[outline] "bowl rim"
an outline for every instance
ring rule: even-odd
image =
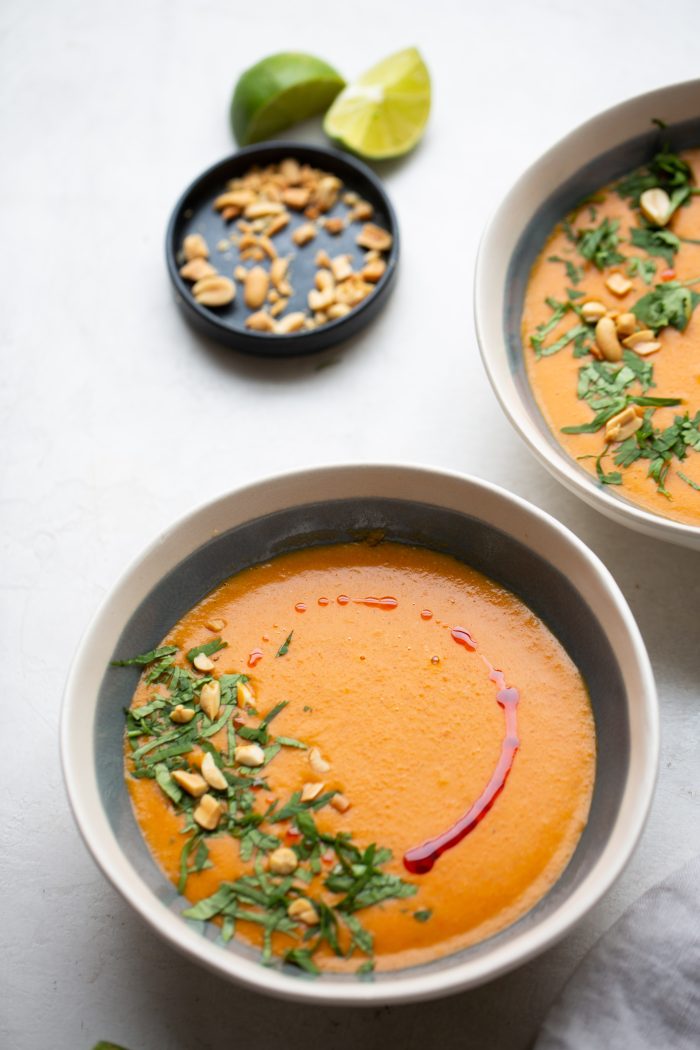
[[[597,484],[595,479],[580,469],[562,447],[547,440],[533,417],[533,411],[541,414],[533,395],[531,405],[515,384],[507,381],[510,371],[502,328],[497,339],[492,339],[488,330],[488,316],[494,312],[494,296],[489,277],[494,257],[501,254],[497,244],[502,227],[510,225],[517,230],[516,245],[531,215],[527,215],[523,224],[516,216],[519,205],[517,197],[527,183],[539,183],[547,189],[538,199],[537,206],[581,168],[581,163],[571,166],[550,185],[547,172],[561,167],[562,159],[582,140],[591,139],[593,144],[589,152],[589,161],[632,138],[632,134],[601,145],[595,145],[596,138],[611,125],[636,116],[643,110],[649,121],[662,98],[667,105],[700,96],[700,77],[665,85],[630,97],[593,115],[576,126],[552,145],[517,176],[491,215],[482,233],[476,258],[473,291],[474,317],[478,345],[483,365],[499,404],[511,424],[541,464],[570,491],[610,518],[639,532],[695,549],[700,549],[700,526],[678,522],[647,510]],[[502,308],[499,307],[498,320],[502,322]]]
[[[104,875],[154,932],[195,962],[241,985],[282,999],[330,1005],[374,1005],[431,999],[479,985],[518,967],[557,942],[589,912],[620,876],[639,840],[652,800],[659,758],[659,717],[654,677],[642,637],[628,604],[610,571],[580,538],[546,512],[489,481],[424,465],[360,463],[318,467],[275,474],[223,493],[180,516],[135,557],[111,587],[92,618],[79,645],[66,682],[60,721],[61,764],[70,806],[84,842]],[[382,973],[382,981],[325,982],[286,974],[211,943],[155,898],[121,849],[101,804],[95,773],[96,759],[93,720],[98,687],[106,664],[95,657],[105,626],[112,628],[105,651],[112,652],[114,641],[141,598],[129,597],[134,588],[147,594],[152,588],[148,570],[159,557],[177,555],[175,561],[156,570],[160,579],[181,560],[176,548],[185,538],[189,554],[207,541],[201,530],[193,546],[187,529],[207,528],[230,503],[244,509],[241,521],[232,522],[229,528],[284,507],[303,483],[325,499],[384,497],[418,501],[468,513],[487,522],[500,509],[509,524],[493,524],[544,556],[559,543],[569,566],[574,565],[584,573],[582,598],[595,591],[627,657],[619,666],[625,687],[630,728],[630,758],[621,801],[611,832],[590,872],[556,910],[512,939],[476,956],[441,968],[426,974],[409,970]],[[261,496],[274,505],[246,516],[245,508]],[[526,540],[509,528],[514,520],[525,530]],[[290,505],[304,506],[319,499],[299,498]],[[444,487],[437,501],[432,497],[438,483]]]

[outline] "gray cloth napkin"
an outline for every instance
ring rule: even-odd
[[[586,955],[552,1008],[532,1050],[700,1050],[700,857],[695,858],[637,900]]]

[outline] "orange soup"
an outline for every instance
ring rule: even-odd
[[[144,670],[127,716],[126,776],[137,820],[156,861],[189,901],[185,918],[218,923],[225,942],[233,937],[261,949],[263,962],[280,957],[310,972],[395,969],[436,959],[495,934],[529,911],[563,873],[586,823],[595,773],[595,728],[585,684],[563,647],[528,607],[507,590],[447,555],[387,542],[316,547],[278,557],[228,579],[178,622],[159,648],[135,659]]]
[[[540,410],[562,447],[602,484],[648,511],[691,525],[700,525],[700,314],[700,189],[700,149],[678,155],[665,144],[645,167],[595,194],[553,231],[531,272],[524,305],[522,332],[528,378]]]

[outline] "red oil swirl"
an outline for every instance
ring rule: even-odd
[[[354,603],[372,607],[376,607],[386,610],[390,610],[395,609],[398,605],[398,599],[388,596],[379,598],[370,596],[363,599],[354,599]]]
[[[303,613],[306,611],[307,607],[305,603],[301,602],[300,602],[295,605],[295,610],[299,613]]]
[[[330,600],[326,597],[319,597],[318,600],[318,605],[321,606],[327,606],[330,604]]]
[[[445,852],[459,843],[475,828],[486,815],[503,789],[512,766],[519,743],[517,732],[517,707],[520,695],[516,688],[507,686],[503,672],[494,668],[486,659],[482,657],[489,671],[489,678],[497,687],[496,700],[504,711],[505,719],[505,734],[502,740],[500,755],[495,768],[485,788],[476,800],[456,823],[444,832],[409,850],[404,854],[403,861],[405,867],[411,874],[424,874],[430,871],[439,857]],[[452,636],[456,643],[464,646],[470,651],[476,651],[476,642],[464,628],[453,628]]]
[[[476,644],[470,633],[464,628],[460,627],[456,627],[451,630],[451,637],[459,644],[463,646],[472,652],[476,650]]]
[[[433,615],[432,611],[428,609],[423,609],[420,614],[421,618],[425,621],[427,621],[431,619]]]
[[[258,662],[262,659],[263,655],[263,651],[260,649],[255,649],[249,654],[247,663],[250,668],[255,667]]]
[[[351,599],[350,597],[344,594],[340,594],[336,600],[339,605],[344,606],[350,603]]]

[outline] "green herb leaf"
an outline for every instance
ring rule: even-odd
[[[670,231],[665,229],[637,228],[631,229],[631,242],[634,246],[644,249],[649,255],[662,257],[670,268],[674,265],[674,258],[680,247],[680,242],[677,236]]]
[[[236,898],[233,886],[229,883],[223,883],[213,895],[200,901],[195,905],[186,909],[181,913],[184,918],[201,921],[206,921],[216,916],[229,904]]]
[[[652,292],[646,294],[633,305],[631,310],[641,324],[657,333],[661,329],[670,325],[683,332],[700,297],[689,288],[677,281],[657,285]]]
[[[577,324],[571,328],[552,344],[547,347],[541,346],[537,355],[539,357],[543,357],[550,356],[560,351],[579,337],[589,335],[589,328],[585,325]]]
[[[263,718],[260,724],[267,727],[288,704],[288,701],[281,701],[274,706]]]
[[[651,284],[656,274],[656,264],[650,259],[646,259],[636,256],[627,258],[626,270],[628,277],[634,277],[639,275],[647,286]]]
[[[351,936],[351,947],[356,947],[366,955],[372,954],[374,947],[374,938],[372,933],[364,928],[357,917],[352,914],[344,914],[343,920],[349,931]]]
[[[431,918],[432,914],[432,909],[421,909],[414,912],[413,917],[417,922],[423,923],[427,922]]]
[[[229,719],[231,714],[234,710],[233,706],[229,706],[220,708],[220,714],[216,721],[206,728],[201,730],[200,737],[207,738],[213,736],[221,730],[225,726]]]
[[[601,460],[606,453],[604,452],[596,458],[596,473],[601,484],[608,485],[613,485],[617,486],[622,484],[622,476],[619,472],[615,471],[608,473],[605,472],[602,466]]]
[[[321,972],[313,961],[312,952],[308,949],[296,948],[288,951],[284,957],[286,962],[299,968],[313,975],[317,975]]]
[[[547,261],[555,263],[559,263],[565,265],[566,274],[568,279],[574,286],[578,285],[583,278],[583,269],[575,264],[570,260],[565,259],[559,256],[554,255],[549,257]],[[575,292],[576,297],[582,293]]]
[[[696,491],[700,492],[700,485],[690,478],[684,473],[681,471],[677,472],[679,478],[687,484]]]
[[[692,173],[690,168],[682,158],[672,150],[669,142],[664,142],[647,166],[641,168],[621,180],[616,187],[616,191],[621,197],[630,199],[633,206],[638,207],[641,194],[648,189],[659,187],[669,192],[675,210],[690,194],[689,185],[692,181]],[[674,199],[675,191],[685,189],[685,196]]]
[[[155,779],[161,789],[168,798],[176,804],[181,802],[183,795],[182,791],[174,781],[167,766],[163,763],[158,763],[155,767]]]
[[[276,657],[282,657],[286,655],[289,649],[290,644],[293,636],[294,631],[292,630],[287,637],[276,653]]]
[[[192,664],[197,656],[201,654],[209,656],[227,647],[228,643],[219,637],[189,650],[186,654],[188,661]]]
[[[166,646],[157,648],[125,660],[117,660],[111,661],[111,666],[117,667],[138,666],[146,666],[158,660],[172,656],[178,652],[177,647],[173,646]]]
[[[578,231],[577,247],[580,254],[600,270],[624,262],[624,256],[618,251],[619,239],[617,232],[619,225],[619,221],[606,218],[596,227]]]
[[[556,328],[570,308],[569,303],[563,303],[548,299],[547,303],[553,311],[552,315],[548,321],[538,325],[534,333],[530,338],[530,342],[537,356],[541,354],[543,342],[547,335]]]

